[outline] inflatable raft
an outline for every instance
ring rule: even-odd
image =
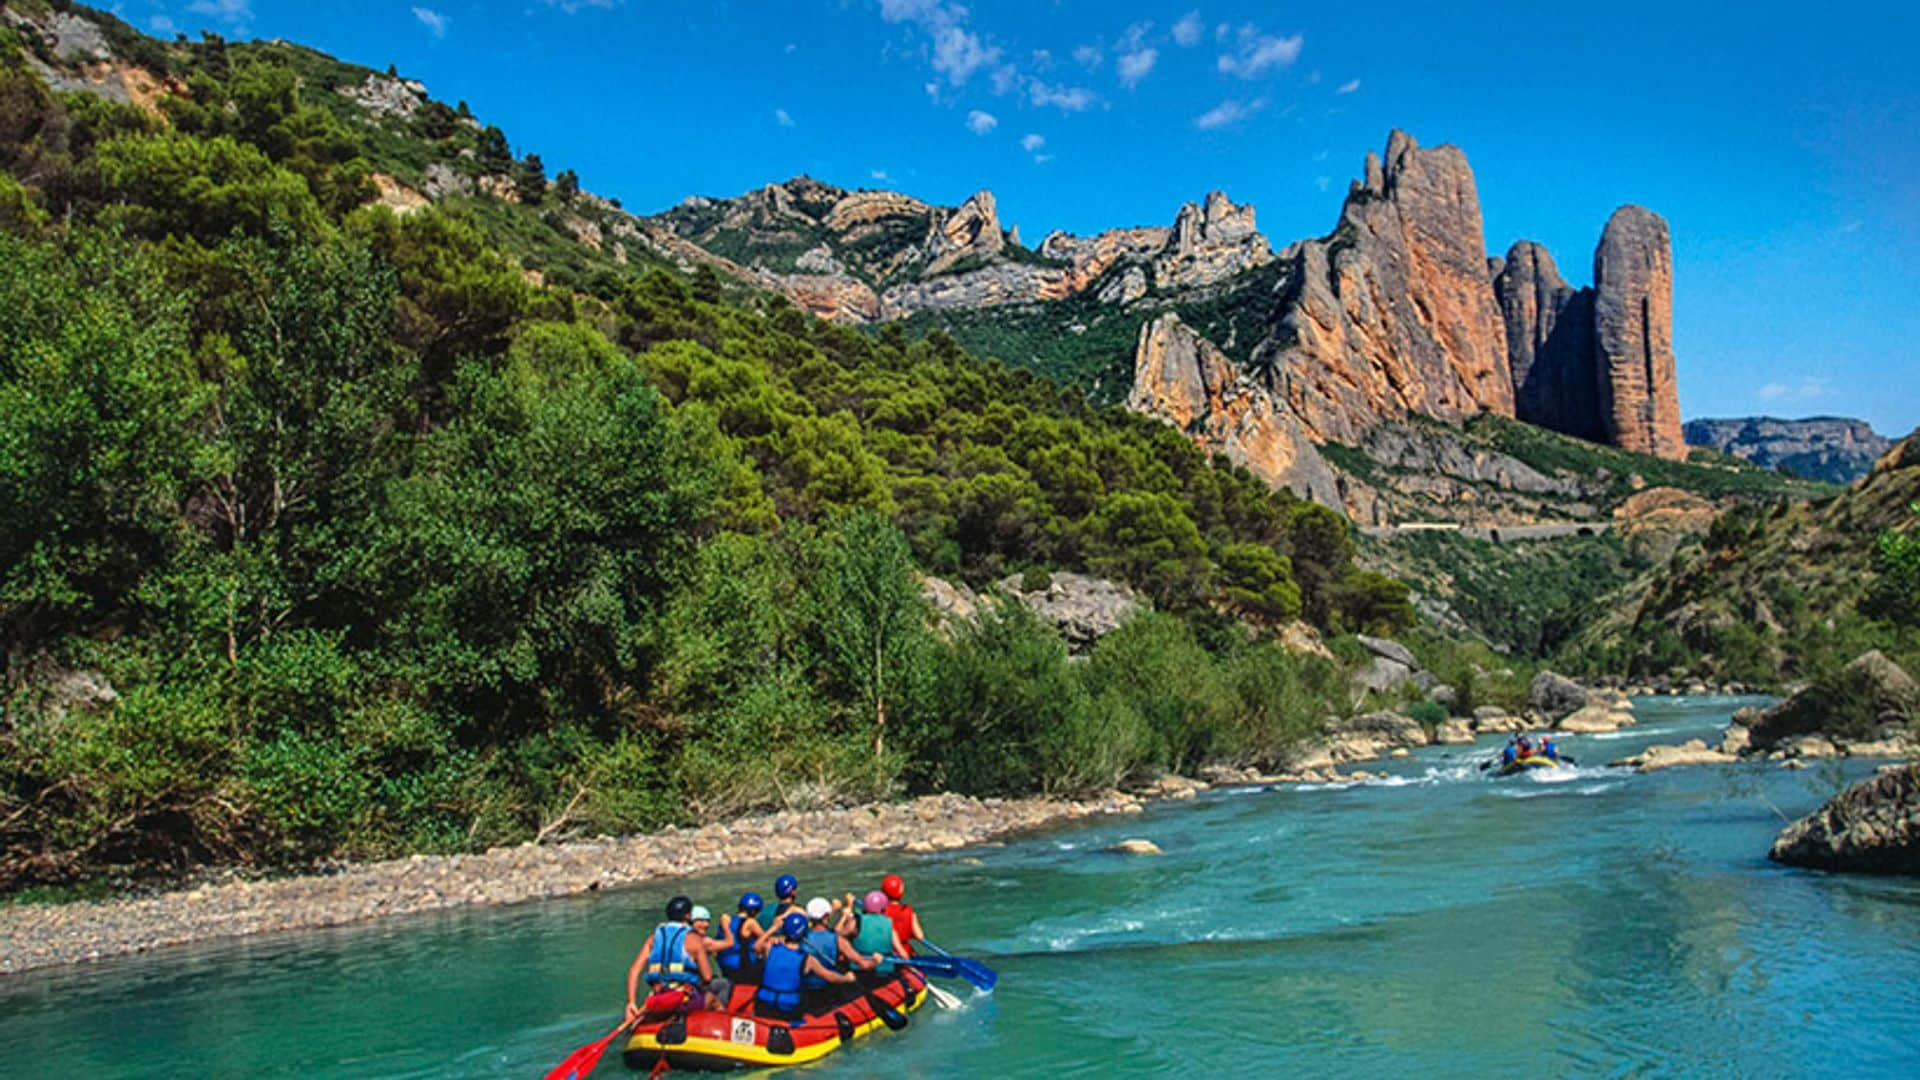
[[[927,990],[925,977],[910,968],[836,992],[792,1018],[763,1014],[754,1001],[755,986],[735,986],[727,1008],[643,1017],[624,1046],[624,1061],[630,1069],[652,1071],[664,1060],[667,1069],[710,1071],[795,1065],[816,1061],[884,1025],[889,1014],[898,1026],[925,1001]]]
[[[1543,769],[1553,769],[1561,767],[1561,763],[1554,759],[1539,755],[1535,755],[1505,763],[1494,774],[1500,777],[1510,776],[1524,771]]]

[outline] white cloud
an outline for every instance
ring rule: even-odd
[[[1146,44],[1146,36],[1152,24],[1143,22],[1130,25],[1122,35],[1119,43],[1115,69],[1122,86],[1133,88],[1152,71],[1157,61],[1158,54],[1156,49]]]
[[[1100,46],[1094,44],[1080,45],[1073,49],[1071,55],[1074,61],[1090,71],[1098,68],[1103,58],[1103,52]]]
[[[1218,71],[1245,79],[1256,78],[1273,70],[1291,65],[1298,59],[1303,46],[1303,37],[1297,34],[1290,37],[1277,37],[1265,34],[1252,24],[1245,24],[1238,30],[1236,51],[1230,54],[1222,54],[1218,60]]]
[[[188,11],[198,14],[207,15],[228,23],[238,24],[250,21],[252,17],[249,0],[193,0],[188,7]]]
[[[985,43],[979,34],[966,27],[971,12],[962,5],[941,0],[880,0],[881,17],[887,22],[912,24],[928,34],[932,40],[931,66],[955,86],[963,86],[977,70],[997,63],[1001,55],[1000,48]]]
[[[1044,146],[1046,141],[1044,137],[1036,133],[1029,133],[1020,139],[1020,144],[1023,149],[1029,152],[1037,151]]]
[[[992,115],[981,110],[976,109],[969,112],[966,123],[968,129],[977,135],[985,135],[994,130],[998,123],[997,118]]]
[[[1116,61],[1116,70],[1123,85],[1130,88],[1135,86],[1151,72],[1157,60],[1157,51],[1151,48],[1123,55]]]
[[[1265,99],[1256,99],[1250,102],[1244,103],[1236,99],[1228,99],[1195,119],[1194,125],[1201,130],[1212,130],[1232,125],[1253,115],[1265,107],[1266,103]]]
[[[1758,388],[1757,394],[1762,400],[1771,401],[1785,400],[1804,401],[1824,397],[1828,392],[1830,380],[1822,377],[1804,376],[1796,386],[1774,381]]]
[[[1054,155],[1050,154],[1037,154],[1033,159],[1036,164],[1044,164],[1054,159]]]
[[[444,14],[421,6],[413,6],[412,12],[416,19],[425,26],[434,38],[445,38],[451,19]]]
[[[1185,15],[1172,26],[1172,35],[1176,43],[1182,47],[1190,47],[1198,43],[1204,34],[1205,27],[1199,11],[1195,10]]]
[[[1050,67],[1053,62],[1053,56],[1050,50],[1044,49],[1034,49],[1031,54],[1032,62],[1037,69],[1044,70]]]
[[[1335,93],[1344,95],[1356,92],[1361,86],[1361,80],[1357,79],[1353,79],[1341,85]]]
[[[571,15],[585,8],[594,8],[609,10],[618,5],[623,0],[545,0],[547,6],[557,8],[566,14]]]
[[[774,111],[774,116],[779,126],[784,127],[791,127],[795,126],[795,122],[786,109],[777,107]]]
[[[887,182],[891,180],[890,176],[885,170],[879,169],[873,169],[870,173],[871,179],[882,182]]]
[[[1085,88],[1050,85],[1036,78],[1029,84],[1030,98],[1035,107],[1055,106],[1066,112],[1080,112],[1090,108],[1096,99],[1093,92]]]
[[[1331,182],[1331,178],[1327,176],[1318,176],[1315,180],[1316,189],[1323,192],[1329,189]]]
[[[179,32],[179,27],[171,18],[164,14],[156,14],[148,19],[148,27],[155,35],[172,35]]]
[[[1009,63],[996,68],[991,75],[991,84],[992,92],[997,96],[1003,96],[1018,89],[1021,85],[1022,77],[1014,66]]]

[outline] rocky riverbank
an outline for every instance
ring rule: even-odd
[[[659,881],[728,867],[893,850],[921,853],[955,849],[1051,824],[1099,815],[1140,812],[1144,797],[1119,792],[1096,800],[976,799],[951,794],[849,809],[780,813],[695,828],[545,846],[524,845],[468,855],[411,857],[348,867],[335,872],[269,880],[233,880],[145,897],[62,904],[25,904],[0,908],[0,974],[134,953],[210,939],[335,926],[392,916],[471,906],[516,903]],[[1207,784],[1171,778],[1145,797],[1188,797]]]

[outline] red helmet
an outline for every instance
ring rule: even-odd
[[[881,882],[881,891],[890,899],[896,901],[901,900],[904,894],[905,887],[903,879],[898,875],[889,874]]]

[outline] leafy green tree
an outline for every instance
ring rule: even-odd
[[[569,167],[558,173],[554,181],[554,195],[564,204],[570,204],[580,193],[578,173]]]
[[[1869,591],[1867,607],[1870,612],[1898,625],[1920,627],[1920,539],[1912,530],[1910,522],[1909,531],[1885,530],[1876,539],[1877,578]],[[1920,519],[1920,502],[1910,506],[1910,512]]]
[[[212,248],[233,232],[262,236],[271,222],[282,222],[302,234],[315,235],[323,226],[323,215],[303,178],[272,163],[259,149],[224,135],[206,139],[171,131],[158,134],[117,138],[100,146],[95,160],[106,192],[116,201],[102,211],[102,219],[145,238],[188,237]]]
[[[911,550],[900,531],[876,513],[856,512],[841,522],[831,535],[814,604],[827,669],[835,685],[845,689],[871,719],[871,745],[875,759],[883,757],[889,721],[910,710],[927,683],[930,645],[929,606],[921,593]]]
[[[62,630],[98,625],[127,611],[144,579],[185,539],[176,508],[191,476],[193,449],[186,432],[204,399],[192,378],[186,339],[187,298],[171,293],[141,252],[109,237],[84,230],[61,242],[33,243],[0,233],[0,623],[7,653],[41,645]]]
[[[513,166],[514,162],[505,134],[497,126],[489,125],[481,130],[476,151],[477,161],[491,173],[505,173]]]
[[[522,204],[536,206],[543,202],[548,188],[548,183],[543,163],[539,155],[530,153],[519,163],[515,173],[515,191]]]
[[[1109,496],[1090,517],[1085,527],[1094,555],[1090,561],[1094,567],[1140,585],[1165,604],[1191,600],[1205,590],[1208,576],[1205,543],[1178,500],[1170,495],[1147,492],[1123,492]]]
[[[1298,618],[1302,604],[1300,589],[1293,579],[1291,560],[1266,546],[1258,544],[1228,544],[1219,552],[1223,593],[1228,602],[1247,614],[1261,619],[1283,621]]]
[[[1019,602],[1005,602],[988,607],[939,654],[928,720],[910,733],[920,765],[917,779],[922,787],[986,795],[1019,793],[1047,786],[1053,764],[1046,744],[1053,733],[1082,723],[1091,701],[1068,661],[1066,648],[1058,634]]]

